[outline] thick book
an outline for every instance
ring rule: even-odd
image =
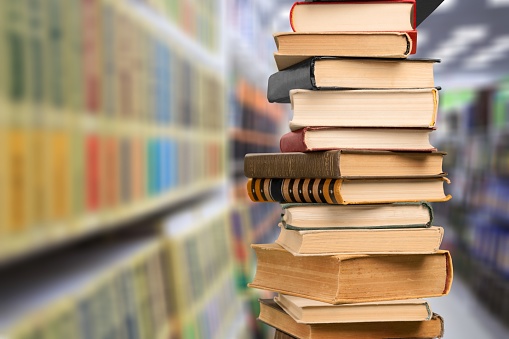
[[[344,339],[398,339],[402,338],[423,339],[442,338],[444,330],[444,323],[442,318],[434,313],[430,321],[386,322],[369,322],[337,324],[306,324],[298,323],[289,315],[272,299],[260,299],[260,314],[258,319],[262,322],[277,329],[288,336],[277,337],[283,339],[294,337],[304,339],[335,339],[339,338]]]
[[[418,27],[423,21],[437,9],[444,0],[415,0],[416,4],[416,11],[415,26],[413,27]],[[307,2],[331,2],[331,0],[304,0]],[[356,0],[357,3],[372,1],[374,0]],[[339,2],[348,1],[350,0],[334,0],[334,2]]]
[[[274,339],[297,339],[297,338],[286,333],[277,329],[275,330]]]
[[[289,66],[310,57],[317,56],[339,57],[382,58],[392,58],[403,59],[416,52],[417,31],[396,32],[280,32],[273,35],[277,48],[277,52],[274,56],[279,70],[281,65]]]
[[[435,130],[432,128],[379,128],[361,127],[357,128],[351,127],[306,127],[301,129],[287,133],[280,138],[280,150],[285,153],[290,152],[301,152],[320,151],[338,149],[363,150],[394,151],[412,151],[429,152],[436,151],[435,147],[430,144],[430,134]]]
[[[442,227],[416,228],[359,229],[321,230],[294,230],[286,228],[284,224],[280,224],[280,233],[275,242],[291,253],[296,256],[313,255],[317,255],[354,254],[358,253],[367,254],[421,254],[434,253],[438,251],[443,239],[444,231]]]
[[[324,32],[328,31],[341,32],[386,31],[403,31],[414,30],[416,27],[416,11],[415,0],[388,0],[384,1],[370,1],[360,2],[356,1],[328,2],[296,2],[292,7],[290,13],[290,23],[293,31],[298,32]]]
[[[273,299],[279,306],[298,323],[310,324],[341,323],[387,322],[426,321],[431,320],[433,314],[429,305],[426,300],[420,299],[413,299],[379,302],[361,303],[333,305],[322,302],[304,298],[282,294],[280,294]]]
[[[435,297],[443,296],[449,293],[453,278],[453,271],[451,258],[448,251],[441,251],[431,254],[414,254],[408,255],[402,254],[368,255],[363,254],[318,256],[295,256],[277,244],[250,245],[255,251],[257,259],[257,268],[253,282],[248,285],[253,288],[278,292],[333,304],[353,303]]]
[[[312,178],[292,179],[280,179],[250,178],[247,182],[247,191],[250,198],[253,202],[307,203],[323,203],[340,205],[357,204],[367,204],[426,201],[431,202],[443,202],[451,199],[451,195],[445,195],[443,186],[444,182],[450,183],[447,178],[438,176],[434,178],[429,177],[417,179],[383,178],[348,179],[316,179]]]
[[[341,205],[319,204],[302,203],[284,204],[282,206],[283,212],[281,218],[281,224],[287,229],[301,231],[307,230],[354,229],[369,229],[418,228],[424,228],[431,227],[433,220],[433,211],[431,205],[425,202],[412,203],[375,204],[361,205]]]
[[[298,89],[290,91],[291,106],[293,111],[293,118],[290,122],[290,127],[292,131],[307,127],[410,127],[431,128],[435,126],[437,115],[439,99],[438,90],[434,88],[422,89],[382,90],[304,90]]]
[[[433,69],[434,64],[440,60],[434,59],[407,59],[403,60],[358,58],[340,58],[312,57],[288,68],[279,71],[270,76],[268,82],[267,97],[270,102],[285,103],[291,103],[290,91],[296,89],[321,90],[357,89],[404,89],[435,88]],[[359,74],[366,74],[360,77]]]
[[[257,153],[247,154],[244,159],[244,175],[249,178],[304,178],[308,177],[321,178],[352,178],[373,176],[382,177],[417,177],[434,176],[443,174],[442,164],[445,153],[439,152],[402,152],[355,150],[330,150],[332,151],[309,152],[269,153]]]

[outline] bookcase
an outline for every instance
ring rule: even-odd
[[[454,198],[449,204],[438,204],[434,206],[438,218],[451,225],[457,236],[450,239],[448,245],[454,252],[455,268],[467,281],[483,303],[506,325],[509,319],[507,304],[509,296],[509,190],[507,153],[509,86],[507,79],[483,88],[451,91],[445,91],[441,97],[440,128],[434,133],[437,147],[448,152],[444,165],[445,170],[453,182],[451,193]]]
[[[234,269],[236,281],[236,288],[243,301],[244,307],[248,311],[247,318],[248,328],[252,338],[270,337],[269,328],[257,321],[259,310],[258,297],[270,297],[270,293],[247,288],[247,283],[253,280],[256,265],[254,252],[249,245],[253,243],[269,243],[275,240],[278,230],[277,226],[281,213],[281,208],[273,204],[255,204],[249,200],[246,189],[247,179],[244,175],[244,156],[248,153],[261,153],[279,152],[279,137],[288,130],[287,121],[290,113],[285,105],[269,104],[266,97],[267,80],[270,74],[277,71],[273,60],[274,42],[272,38],[272,28],[268,19],[272,14],[266,12],[266,7],[263,2],[252,0],[233,0],[227,9],[226,14],[229,29],[226,35],[228,47],[227,57],[228,69],[228,96],[230,151],[231,162],[229,176],[232,180],[232,193],[235,202],[230,213],[231,234],[234,251]]]
[[[210,65],[192,54],[174,37],[177,31],[165,30],[165,25],[148,21],[151,16],[158,17],[142,4],[114,0],[78,1],[63,1],[51,0],[48,6],[35,1],[1,2],[3,36],[2,63],[6,76],[2,77],[2,140],[4,163],[2,177],[4,215],[2,245],[5,257],[104,228],[144,215],[224,183],[226,176],[226,130],[224,92],[224,75],[213,65],[219,57],[209,53]],[[190,45],[207,50],[191,40],[184,40]],[[193,11],[188,16],[199,15]]]
[[[31,283],[21,283],[23,279],[13,277],[5,281],[0,293],[12,292],[0,307],[0,334],[13,338],[52,337],[137,338],[200,337],[206,333],[216,338],[247,337],[248,316],[235,281],[236,259],[234,255],[230,171],[233,145],[228,142],[230,136],[245,134],[232,129],[228,87],[238,84],[229,82],[225,41],[225,0],[11,0],[0,2],[0,186],[0,269],[6,274],[26,271]],[[256,103],[260,116],[271,115],[266,107],[260,108],[262,91],[258,89]],[[48,271],[34,268],[48,266],[49,258],[56,258]],[[130,236],[132,231],[141,229],[149,234]],[[183,219],[189,220],[183,229],[174,225]],[[23,305],[18,312],[10,312],[18,304]],[[206,202],[215,202],[212,213]]]

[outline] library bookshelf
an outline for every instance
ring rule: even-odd
[[[509,290],[509,168],[507,143],[509,120],[509,82],[505,79],[486,87],[445,92],[441,100],[441,128],[437,130],[436,141],[439,147],[448,153],[444,167],[454,184],[451,193],[454,197],[450,204],[434,206],[437,216],[453,227],[456,234],[448,243],[456,260],[455,265],[456,271],[464,277],[481,302],[486,305],[501,322],[506,324],[509,319],[508,299]]]
[[[192,338],[199,334],[212,333],[215,338],[234,338],[245,331],[246,313],[235,286],[230,215],[233,209],[230,197],[223,192],[230,187],[230,155],[225,46],[225,2],[221,0],[192,1],[48,0],[19,0],[0,3],[0,232],[0,269],[3,275],[0,292],[7,297],[0,307],[0,334],[13,338],[32,338],[42,333],[49,337],[68,338],[76,336],[162,338],[173,336]],[[181,213],[197,217],[183,234],[168,232],[169,223]],[[197,287],[189,282],[196,281],[196,274],[211,285]],[[27,281],[16,277],[12,272],[26,272]],[[218,214],[205,212],[212,201]],[[185,264],[191,260],[199,261],[190,271]],[[24,305],[13,313],[8,305]],[[209,272],[213,263],[219,265],[215,273]],[[216,252],[217,241],[224,252]],[[202,289],[200,296],[195,296],[196,288]],[[188,244],[200,244],[189,249]]]

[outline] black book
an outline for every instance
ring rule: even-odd
[[[444,0],[416,0],[416,23],[415,27],[417,27],[430,15],[439,7]],[[311,2],[327,2],[332,0],[305,0]],[[352,1],[350,0],[334,0],[337,1]],[[369,0],[359,0],[362,1],[371,1]]]
[[[268,82],[268,90],[267,95],[269,102],[282,103],[290,103],[290,90],[296,89],[319,90],[362,89],[397,89],[420,88],[430,88],[435,87],[433,73],[433,64],[440,61],[436,59],[397,59],[363,58],[317,57],[312,57],[302,62],[271,75]],[[367,75],[359,78],[359,73]]]

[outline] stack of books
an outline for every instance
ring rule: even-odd
[[[454,277],[450,253],[440,249],[444,228],[433,225],[433,212],[429,202],[443,202],[452,198],[444,193],[444,183],[449,183],[442,170],[443,154],[430,145],[429,135],[434,131],[438,106],[438,89],[434,84],[433,65],[437,60],[405,59],[416,51],[416,27],[443,1],[395,0],[391,1],[324,2],[312,1],[295,3],[290,12],[293,33],[274,34],[278,50],[275,57],[279,71],[269,78],[268,97],[270,102],[291,103],[293,111],[289,132],[280,139],[281,153],[246,155],[244,165],[248,194],[253,202],[281,202],[283,210],[277,243],[251,245],[257,256],[257,270],[251,287],[280,293],[273,299],[260,300],[260,320],[277,329],[276,338],[435,338],[443,335],[443,321],[422,298],[443,296],[449,292]]]

